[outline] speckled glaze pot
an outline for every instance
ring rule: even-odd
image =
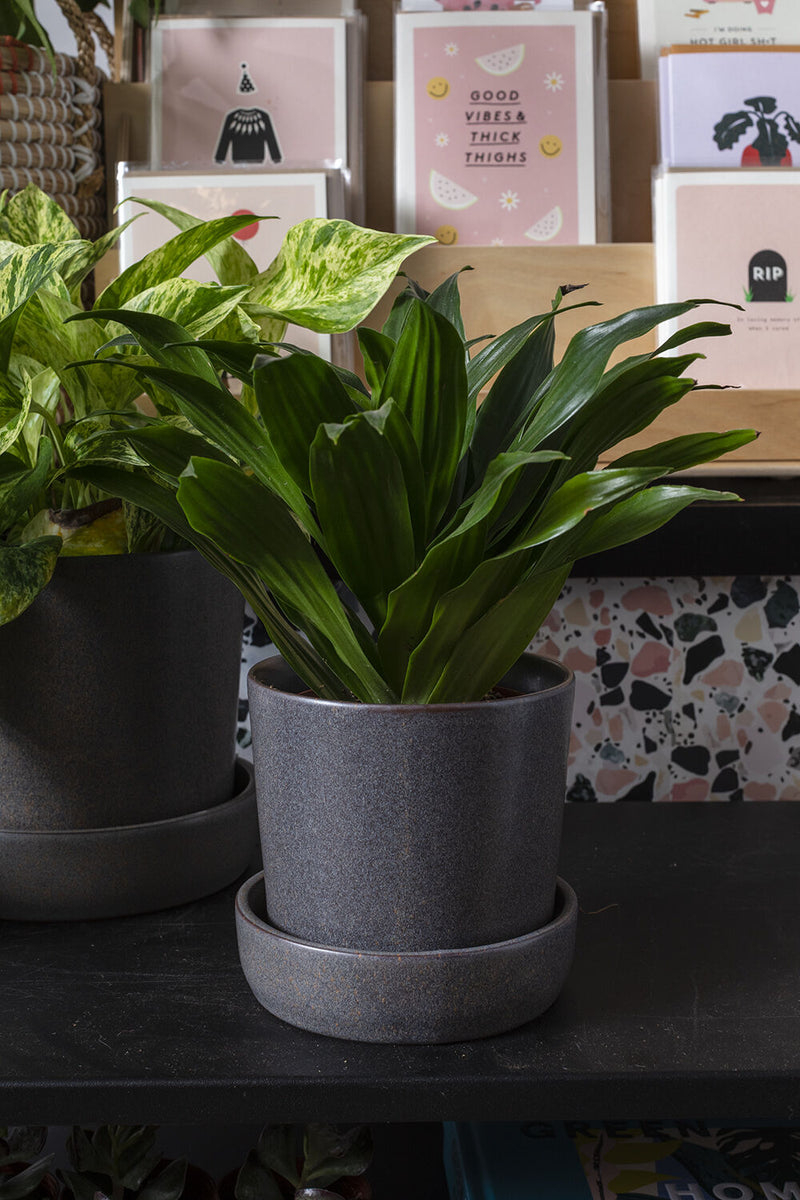
[[[60,558],[50,584],[18,619],[0,629],[0,836],[138,827],[212,809],[231,800],[235,792],[235,735],[243,608],[239,593],[193,550],[173,553]],[[58,878],[58,842],[43,838],[42,854],[53,854],[52,870]]]
[[[574,685],[572,673],[561,665],[527,653],[501,682],[520,694],[486,703],[396,706],[330,702],[303,695],[304,685],[278,657],[254,666],[248,678],[255,776],[264,865],[265,919],[271,928],[301,942],[347,950],[402,954],[492,946],[531,934],[553,920]]]

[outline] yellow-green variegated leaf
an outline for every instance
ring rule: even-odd
[[[12,388],[8,381],[3,381],[0,387],[0,453],[4,453],[15,443],[22,432],[29,413],[32,397],[30,378],[25,378],[19,393]]]
[[[369,313],[390,285],[400,265],[407,256],[436,239],[419,235],[398,235],[361,228],[346,221],[314,218],[299,223],[288,231],[278,255],[269,268],[253,281],[250,299],[275,317],[322,332],[341,332],[351,329]]]
[[[109,284],[96,301],[94,308],[113,308],[127,305],[133,297],[162,283],[166,280],[177,278],[197,259],[206,255],[210,249],[252,221],[252,215],[225,217],[200,223],[181,232],[134,263]]]
[[[66,513],[45,509],[36,514],[23,531],[22,538],[25,542],[56,536],[63,545],[61,551],[64,556],[124,555],[128,550],[127,535],[123,510],[120,506],[92,519],[86,520],[87,513],[80,510]]]
[[[228,237],[223,241],[209,248],[205,256],[216,273],[220,283],[226,285],[234,285],[248,283],[258,274],[258,267],[241,244],[232,237]],[[203,224],[202,220],[170,205],[151,199],[131,197],[130,202],[141,204],[166,218],[181,231],[187,230]],[[253,221],[264,219],[253,217]]]
[[[68,269],[70,264],[82,251],[86,243],[78,240],[69,243],[26,246],[20,248],[0,265],[0,320],[8,317],[27,301],[50,276]]]
[[[61,546],[60,537],[43,537],[20,546],[0,546],[0,625],[10,622],[22,613],[32,602],[49,581],[54,570]]]
[[[33,184],[28,184],[24,189],[11,197],[0,215],[0,237],[21,246],[28,246],[44,243],[57,243],[80,240],[80,233],[62,208],[50,197]]]
[[[211,284],[203,284],[186,278],[176,278],[167,280],[136,295],[124,305],[128,309],[164,317],[181,326],[196,339],[210,336],[227,317],[235,311],[247,292],[247,287],[223,287]]]

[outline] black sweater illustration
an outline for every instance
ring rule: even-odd
[[[258,108],[240,108],[229,113],[225,119],[214,158],[217,163],[224,163],[230,149],[232,163],[262,163],[265,159],[267,149],[272,162],[281,163],[282,155],[270,116],[266,111]]]

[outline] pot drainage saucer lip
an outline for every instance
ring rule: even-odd
[[[103,828],[31,831],[0,829],[0,918],[12,920],[78,920],[131,915],[176,906],[215,892],[237,879],[258,857],[258,836],[253,765],[237,758],[234,796],[219,805],[155,822]]]
[[[572,961],[578,906],[574,890],[562,878],[557,881],[556,914],[551,922],[527,935],[484,946],[397,953],[325,946],[295,938],[268,925],[263,892],[263,872],[243,883],[236,897],[236,921],[241,965],[256,999],[275,1016],[309,1031],[358,1041],[400,1043],[432,1043],[455,1042],[502,1033],[538,1017],[555,1001],[566,979]]]

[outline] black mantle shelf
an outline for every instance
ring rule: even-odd
[[[800,573],[800,467],[798,463],[798,477],[724,477],[720,476],[675,478],[672,482],[733,492],[742,498],[738,501],[696,502],[655,533],[630,544],[577,561],[571,574],[576,577],[647,577],[737,575],[777,576]]]
[[[800,1120],[800,804],[617,805],[567,806],[561,871],[578,892],[582,909],[574,967],[560,1000],[540,1021],[501,1037],[439,1048],[371,1046],[320,1038],[285,1026],[258,1007],[239,970],[232,914],[232,890],[186,907],[143,917],[62,925],[0,922],[0,1123],[234,1123],[270,1120],[437,1121],[443,1119],[617,1119],[701,1116]]]

